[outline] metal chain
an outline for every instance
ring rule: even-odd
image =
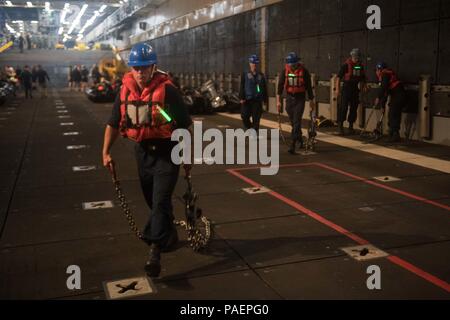
[[[290,148],[290,147],[284,135],[282,128],[281,116],[281,112],[279,110],[278,114],[278,118],[277,116],[278,122],[279,131],[282,139],[282,140],[287,147]]]
[[[188,223],[183,220],[174,220],[174,224],[185,228],[188,236],[187,239],[191,248],[195,251],[198,251],[205,247],[209,244],[211,237],[211,223],[205,216],[201,216],[201,220],[204,226],[205,231],[204,234],[200,231],[197,225]],[[112,172],[112,178],[115,188],[117,197],[120,201],[120,205],[125,215],[131,230],[135,234],[138,239],[143,240],[143,235],[138,229],[133,215],[121,187],[120,182],[117,177],[114,163],[111,164]]]
[[[117,177],[114,164],[112,164],[112,170],[113,182],[115,186],[116,195],[120,202],[120,206],[122,209],[125,215],[131,230],[136,236],[137,238],[141,240],[143,239],[143,235],[138,229],[135,222],[134,217],[132,214],[127,201],[121,187],[120,182],[117,178]]]

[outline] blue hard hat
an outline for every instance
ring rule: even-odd
[[[260,62],[259,57],[255,54],[254,54],[250,56],[249,59],[249,63],[255,64],[259,64]]]
[[[286,63],[289,64],[294,64],[298,63],[300,59],[299,58],[295,52],[291,52],[287,55],[286,59]]]
[[[156,54],[153,49],[149,44],[145,43],[138,43],[133,46],[130,52],[129,57],[128,65],[132,67],[149,66],[157,63],[157,58]]]
[[[384,62],[378,62],[376,66],[376,69],[383,69],[387,68],[387,64]]]

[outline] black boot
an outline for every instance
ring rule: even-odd
[[[301,136],[298,141],[299,145],[299,148],[302,149],[303,149],[304,145],[304,140],[303,136]]]
[[[291,146],[288,151],[290,154],[294,155],[296,154],[295,149],[296,145],[296,141],[294,141],[296,140],[292,141]]]
[[[152,244],[150,248],[149,257],[149,261],[147,261],[145,268],[145,270],[148,276],[153,278],[159,276],[161,269],[160,259],[160,255],[161,251],[159,245],[155,244]]]
[[[344,126],[343,128],[343,123],[339,123],[338,128],[338,134],[343,136],[345,135]]]
[[[349,135],[354,135],[355,133],[355,131],[353,127],[353,123],[350,123],[349,126],[349,132],[348,130]]]
[[[400,142],[401,140],[400,135],[398,131],[394,131],[390,136],[388,140],[389,143],[393,143]]]

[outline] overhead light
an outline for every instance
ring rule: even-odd
[[[39,22],[37,21],[31,21],[32,24],[37,24]]]
[[[88,4],[84,4],[81,9],[80,11],[73,22],[68,32],[68,34],[71,34],[76,26],[78,26],[79,23],[81,18],[84,14],[87,8],[88,8]]]
[[[103,12],[107,7],[107,5],[102,5],[99,10],[100,13],[104,13]]]
[[[6,6],[13,6],[13,5],[11,1],[6,1]]]
[[[65,28],[61,26],[58,31],[58,35],[61,35],[63,33],[64,29]]]
[[[26,3],[28,7],[33,7],[33,6],[32,2],[28,1]]]
[[[16,33],[16,31],[7,23],[5,23],[5,25],[9,32],[14,33]]]
[[[61,24],[66,24],[69,23],[65,21],[65,18],[69,10],[70,5],[69,3],[65,3],[65,6],[64,4],[63,10],[61,14],[60,21]]]
[[[46,1],[48,2],[45,2],[45,9],[46,11],[50,11],[50,2]]]
[[[87,20],[85,24],[80,31],[79,34],[83,34],[86,29],[93,24],[96,18],[100,15],[99,11],[95,11],[93,16],[88,20]]]

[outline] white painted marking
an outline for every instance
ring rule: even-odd
[[[66,107],[64,106],[57,106],[56,109],[66,109]]]
[[[60,126],[72,126],[75,124],[72,122],[68,122],[64,123],[60,123]]]
[[[401,179],[391,176],[382,176],[378,177],[373,177],[374,179],[384,182],[390,182],[401,181]]]
[[[194,161],[195,164],[203,164],[201,163],[210,164],[214,164],[215,160],[214,158],[209,157],[205,157],[203,158],[195,158]]]
[[[13,111],[17,109],[18,108],[12,107],[5,109],[8,110]]]
[[[71,146],[67,146],[66,149],[69,150],[75,150],[87,148],[87,145],[69,145]]]
[[[104,282],[104,287],[107,299],[110,300],[120,299],[139,296],[156,293],[156,289],[151,280],[144,276],[142,277],[131,278],[120,280],[114,281]]]
[[[367,245],[363,245],[355,246],[351,247],[341,248],[341,250],[348,254],[350,257],[358,261],[365,261],[380,258],[389,256],[389,254],[379,249],[372,245],[368,244]]]
[[[96,169],[96,166],[73,166],[72,168],[74,172],[80,172],[87,171],[91,171]]]
[[[64,115],[66,116],[58,116],[58,118],[63,119],[67,119],[72,117],[68,115]]]
[[[367,212],[371,212],[375,211],[375,209],[370,207],[363,207],[359,208],[360,211]]]
[[[318,132],[317,140],[356,150],[395,160],[447,173],[450,173],[450,161],[420,155],[412,153],[376,145],[346,138]],[[278,129],[278,122],[265,119],[261,119],[261,125],[269,128]],[[219,113],[219,115],[230,118],[240,120],[240,115],[224,113]],[[282,124],[281,126],[283,131],[290,132],[291,128],[290,125]],[[305,137],[307,134],[306,130],[303,129]]]
[[[250,194],[258,194],[267,193],[271,191],[271,190],[265,187],[253,187],[249,188],[243,188],[242,190],[247,193]]]
[[[78,135],[81,133],[79,132],[66,132],[62,134],[64,135],[62,136],[73,136]]]
[[[302,150],[303,151],[301,151],[298,153],[304,156],[316,155],[317,153],[315,152]]]
[[[113,208],[114,206],[112,201],[106,200],[108,201],[100,201],[90,202],[86,202],[82,204],[82,208],[85,210],[91,210],[102,209]]]
[[[58,110],[57,113],[68,113],[68,110]]]

